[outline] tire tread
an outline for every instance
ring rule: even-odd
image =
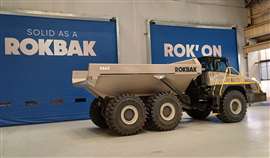
[[[103,100],[99,99],[100,98],[95,98],[92,103],[90,109],[89,114],[92,121],[95,125],[99,127],[104,129],[108,128],[105,118],[102,116],[101,112],[101,108],[99,104],[103,104]],[[105,106],[104,104],[103,106]]]
[[[219,114],[217,116],[222,122],[229,123],[240,122],[244,117],[246,113],[247,109],[246,101],[245,97],[240,91],[236,90],[232,90],[232,91],[227,92],[224,97],[222,103],[220,107]],[[243,103],[242,108],[245,110],[240,113],[242,114],[238,116],[240,117],[231,117],[229,113],[227,108],[229,108],[228,105],[229,103],[227,102],[231,100],[230,98],[235,96],[238,96],[243,102],[242,101],[242,105]]]
[[[121,129],[118,127],[116,122],[115,121],[116,118],[115,117],[113,113],[114,110],[119,103],[127,99],[132,99],[134,100],[141,105],[142,105],[144,113],[143,116],[144,123],[145,123],[146,119],[146,107],[145,107],[143,102],[139,97],[129,94],[125,94],[112,98],[108,101],[108,105],[106,106],[105,113],[105,117],[107,124],[109,128],[110,129],[115,133],[124,136],[131,135],[139,133],[143,128],[144,124],[140,127],[133,131],[129,131]]]
[[[181,119],[182,113],[182,109],[180,104],[179,107],[180,109],[179,114],[180,112],[179,120],[174,125],[170,126],[165,126],[161,124],[160,123],[156,118],[158,117],[154,115],[159,115],[154,112],[155,111],[154,109],[156,105],[160,100],[161,99],[165,96],[169,96],[173,98],[176,102],[180,103],[180,102],[177,97],[169,92],[161,92],[148,98],[146,106],[147,110],[147,119],[145,128],[149,130],[166,131],[171,130],[175,128],[176,128],[179,123]]]

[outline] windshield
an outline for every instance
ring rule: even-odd
[[[202,66],[204,72],[205,71],[213,71],[214,67],[213,69],[213,65],[212,61],[211,63],[209,59],[205,58],[198,58],[198,59],[200,62]]]
[[[227,67],[228,67],[226,60],[227,59],[219,58],[210,58],[212,57],[207,58],[205,57],[201,57],[203,58],[198,58],[198,59],[200,62],[202,66],[204,72],[205,71],[210,71],[225,72]]]

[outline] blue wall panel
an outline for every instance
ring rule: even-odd
[[[98,21],[70,19],[49,18],[45,17],[28,16],[10,15],[0,14],[0,19],[1,23],[0,28],[0,126],[58,121],[67,120],[85,119],[89,118],[89,105],[93,98],[89,93],[80,88],[73,87],[71,82],[72,70],[88,70],[88,63],[117,63],[117,41],[116,24],[115,20],[109,21]],[[79,103],[74,100],[79,98]],[[46,41],[47,46],[43,46]],[[86,102],[84,102],[83,98],[86,98]]]
[[[236,29],[218,28],[205,28],[193,27],[179,26],[161,25],[152,23],[150,24],[151,40],[151,57],[152,63],[170,63],[185,60],[191,58],[193,53],[194,57],[207,56],[205,55],[214,56],[221,56],[229,58],[230,65],[239,70],[238,57],[237,46],[236,33]]]

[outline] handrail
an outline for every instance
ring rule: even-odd
[[[214,86],[213,89],[212,94],[213,96],[216,88],[217,82],[217,76],[214,76]]]
[[[230,72],[231,75],[231,71],[229,71],[230,69],[230,67],[227,67],[225,71],[224,77],[220,88],[219,94],[221,97],[222,88],[223,90],[224,83],[227,77],[228,72]]]
[[[239,75],[240,74],[235,68],[231,67],[227,67],[225,71],[221,86],[220,88],[219,95],[221,95],[223,87],[224,87],[224,84],[226,80],[228,75],[231,76],[232,72],[232,69],[234,71]],[[215,78],[214,85],[214,87],[212,93],[214,95],[216,88],[217,84],[219,81],[218,82],[218,77],[217,76],[213,77]]]
[[[227,67],[225,71],[224,77],[220,88],[219,94],[221,97],[223,86],[224,88],[224,82],[226,81],[227,75],[227,73],[230,77],[232,73],[232,69],[234,71],[239,75],[241,74],[233,67]],[[231,81],[232,83],[232,80]]]

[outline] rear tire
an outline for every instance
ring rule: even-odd
[[[193,110],[186,110],[186,113],[191,117],[194,119],[200,120],[204,120],[205,119],[210,115],[211,111],[212,110],[207,109],[203,111],[197,110],[191,109]]]
[[[245,116],[247,109],[247,105],[245,97],[241,92],[236,90],[232,90],[225,94],[220,108],[219,113],[217,116],[220,120],[226,123],[240,122]]]
[[[102,106],[106,106],[102,104],[104,104],[104,103],[103,99],[97,98],[95,98],[91,104],[89,114],[91,119],[94,124],[101,128],[104,128],[105,129],[109,127],[107,126],[105,118],[103,117],[101,113],[102,113]]]
[[[168,93],[163,92],[148,98],[147,105],[147,109],[148,115],[146,125],[146,129],[161,131],[173,130],[177,127],[181,119],[182,111],[182,107],[179,100],[178,99],[175,95]]]
[[[130,95],[124,95],[110,99],[107,106],[106,105],[105,113],[105,117],[107,124],[111,130],[115,133],[123,136],[136,134],[142,130],[146,119],[146,109],[142,100],[138,97]]]

